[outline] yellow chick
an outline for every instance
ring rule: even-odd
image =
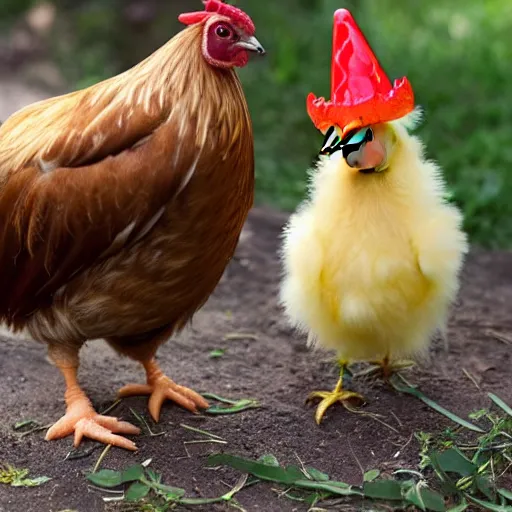
[[[466,237],[461,228],[462,216],[456,207],[447,203],[445,186],[439,167],[424,158],[423,147],[418,138],[409,134],[421,116],[414,109],[413,89],[406,77],[391,83],[349,10],[339,8],[334,14],[333,47],[331,74],[331,100],[308,95],[307,107],[310,118],[325,137],[321,161],[313,171],[309,198],[291,218],[285,230],[282,254],[284,273],[281,290],[281,301],[290,323],[308,334],[309,343],[337,351],[341,369],[339,381],[333,391],[313,392],[309,398],[322,398],[315,415],[318,424],[329,406],[339,401],[346,406],[353,400],[363,400],[362,395],[343,389],[344,370],[351,361],[377,362],[385,377],[411,363],[399,361],[405,357],[415,358],[427,353],[429,342],[437,328],[444,331],[450,305],[458,290],[458,278],[468,246]]]
[[[417,357],[428,350],[430,340],[436,329],[445,329],[450,304],[458,292],[458,277],[467,248],[467,239],[461,228],[462,216],[456,207],[447,203],[445,186],[439,166],[423,157],[423,144],[410,133],[420,114],[416,111],[398,120],[369,126],[342,140],[343,131],[337,126],[329,128],[320,163],[313,169],[309,198],[290,219],[285,231],[282,252],[284,275],[281,291],[281,300],[287,317],[294,326],[307,333],[309,343],[337,351],[341,369],[340,378],[334,391],[311,393],[310,398],[322,398],[315,415],[318,424],[328,407],[338,401],[343,403],[362,396],[343,389],[343,372],[348,363],[358,361],[380,361],[385,377],[401,366],[395,363],[405,357]]]

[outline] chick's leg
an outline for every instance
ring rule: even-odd
[[[308,396],[307,401],[308,402],[317,398],[321,399],[315,414],[315,420],[317,424],[320,424],[324,415],[328,408],[335,404],[336,402],[340,402],[344,407],[350,410],[350,407],[362,405],[365,401],[362,395],[354,392],[343,390],[343,379],[347,366],[347,361],[339,360],[340,370],[340,375],[336,386],[333,391],[317,391],[313,392]]]
[[[85,394],[81,389],[77,381],[78,359],[78,349],[51,345],[49,349],[49,356],[63,374],[66,384],[65,400],[67,407],[66,414],[48,430],[45,439],[52,440],[64,437],[74,433],[74,447],[78,446],[84,436],[100,442],[131,450],[137,450],[135,443],[117,434],[140,434],[140,429],[124,421],[120,421],[116,418],[98,414]]]
[[[162,406],[166,399],[173,401],[182,407],[194,413],[200,408],[206,409],[210,404],[200,395],[191,389],[177,384],[163,373],[154,358],[157,348],[167,338],[165,330],[160,336],[155,339],[132,345],[119,339],[115,340],[108,340],[115,350],[141,363],[146,371],[146,384],[129,384],[121,388],[117,395],[122,398],[130,396],[149,395],[148,409],[153,419],[158,422]]]
[[[356,375],[357,377],[361,376],[378,375],[382,376],[382,377],[385,382],[389,382],[389,380],[393,374],[398,373],[402,370],[410,368],[415,365],[414,361],[402,360],[398,360],[392,361],[388,354],[381,360],[369,362],[372,366],[366,370],[364,370]]]

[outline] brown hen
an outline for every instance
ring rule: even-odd
[[[182,329],[214,290],[235,250],[246,217],[253,201],[254,177],[253,132],[245,98],[234,68],[248,63],[248,52],[265,53],[254,36],[254,25],[245,12],[216,0],[207,0],[204,12],[182,14],[179,19],[189,26],[144,61],[124,73],[90,88],[33,104],[12,115],[0,128],[0,320],[16,331],[26,329],[31,336],[48,344],[50,357],[65,375],[67,413],[46,433],[49,440],[74,433],[76,446],[84,436],[129,449],[136,449],[135,443],[117,434],[137,434],[139,429],[115,418],[98,415],[77,382],[80,349],[86,340],[103,338],[119,353],[140,362],[146,370],[147,384],[122,387],[119,395],[148,394],[150,414],[158,421],[162,403],[169,398],[192,412],[209,405],[200,395],[173,382],[161,372],[154,358],[157,348],[173,334]]]

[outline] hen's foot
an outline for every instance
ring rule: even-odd
[[[335,404],[336,402],[340,402],[347,410],[352,410],[364,404],[365,400],[363,396],[354,392],[343,390],[343,377],[346,370],[347,364],[345,361],[340,361],[340,376],[337,385],[333,391],[316,391],[311,393],[305,402],[309,402],[319,397],[322,401],[318,404],[315,416],[315,420],[318,425],[320,424],[324,415],[328,408]]]
[[[137,450],[135,443],[123,437],[115,434],[140,434],[140,429],[127,422],[117,420],[117,418],[99,415],[93,408],[90,402],[80,389],[68,388],[66,393],[67,413],[48,430],[45,439],[50,440],[62,438],[74,433],[74,446],[77,447],[84,436],[97,441],[134,451]]]
[[[393,374],[397,373],[415,366],[416,362],[407,360],[402,360],[390,361],[388,357],[386,357],[380,361],[370,361],[371,367],[356,374],[355,377],[359,377],[363,376],[368,377],[379,377],[388,383]]]
[[[144,363],[147,375],[147,384],[130,384],[125,386],[119,390],[118,395],[120,398],[131,396],[150,395],[148,406],[149,411],[153,419],[158,422],[162,406],[165,400],[171,400],[186,409],[194,413],[198,412],[198,408],[207,409],[210,405],[201,395],[190,389],[175,383],[161,371],[156,362],[152,361],[148,363]]]

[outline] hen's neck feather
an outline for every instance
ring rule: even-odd
[[[108,149],[110,139],[120,138],[122,132],[128,141],[137,140],[138,133],[143,127],[150,132],[162,123],[173,121],[184,126],[191,119],[196,120],[197,131],[195,143],[200,149],[206,143],[209,129],[216,117],[222,117],[232,123],[239,121],[239,112],[242,107],[246,123],[250,120],[241,85],[234,71],[214,68],[203,59],[201,48],[202,26],[191,26],[181,32],[139,64],[121,74],[85,89],[32,104],[14,114],[0,128],[0,183],[11,173],[35,160],[50,169],[54,160],[56,166],[76,166],[91,158],[103,146]],[[79,146],[87,146],[86,151]]]

